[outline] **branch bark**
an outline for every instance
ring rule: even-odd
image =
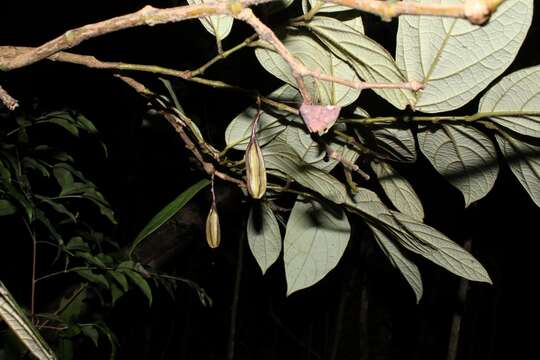
[[[14,110],[19,106],[18,101],[14,98],[5,90],[0,86],[0,100],[8,109],[13,111]]]

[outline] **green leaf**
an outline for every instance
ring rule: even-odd
[[[421,274],[416,264],[414,264],[386,234],[382,232],[372,225],[369,225],[374,235],[375,240],[381,249],[385,254],[393,266],[399,270],[414,292],[417,304],[421,300],[423,293],[423,284]]]
[[[104,287],[108,289],[110,285],[108,281],[104,275],[95,273],[95,272],[89,269],[79,269],[81,270],[76,270],[76,273],[85,279],[91,282],[92,283],[99,285],[103,285]]]
[[[81,128],[85,130],[90,134],[94,135],[98,133],[98,131],[92,122],[83,115],[81,114],[77,114],[75,118],[76,124]]]
[[[67,324],[71,324],[78,320],[83,312],[87,310],[88,304],[87,306],[86,300],[88,296],[88,290],[87,292],[88,284],[84,283],[67,296],[62,298],[59,305],[58,309],[60,309],[59,315],[62,320]]]
[[[499,82],[486,92],[480,101],[478,112],[521,112],[525,113],[532,112],[537,112],[539,116],[528,116],[516,114],[515,116],[493,116],[488,119],[497,124],[520,134],[540,138],[540,66],[536,66],[515,72],[505,77]]]
[[[126,276],[122,273],[114,270],[112,270],[107,273],[111,276],[111,277],[115,279],[115,280],[121,287],[121,288],[124,292],[128,291],[129,288],[128,283]]]
[[[262,271],[263,275],[267,270],[278,258],[282,248],[282,241],[278,222],[270,206],[265,202],[256,202],[252,207],[249,214],[247,225],[247,236],[250,249]]]
[[[215,16],[203,17],[199,19],[207,31],[214,35],[217,39],[222,40],[226,38],[229,34],[232,28],[233,22],[234,19],[230,16],[222,15],[217,15]],[[187,0],[190,5],[195,5],[207,3],[213,3],[209,0]]]
[[[133,284],[137,286],[146,297],[148,299],[150,307],[152,304],[152,292],[150,287],[148,283],[144,277],[135,269],[135,264],[131,261],[125,261],[119,265],[117,271],[125,274]]]
[[[358,81],[358,77],[352,68],[320,45],[310,37],[306,35],[288,35],[282,41],[287,48],[295,58],[309,69],[322,71],[321,73],[353,81]],[[360,94],[360,90],[326,81],[311,79],[306,79],[305,84],[316,103],[327,105],[334,105],[345,106],[350,104],[356,100]],[[257,58],[263,67],[273,75],[285,82],[293,86],[297,85],[289,65],[277,52],[263,48],[257,48],[255,51]]]
[[[45,177],[49,177],[50,175],[48,169],[44,166],[42,161],[29,157],[24,157],[22,161],[22,164],[24,168],[28,169],[32,169],[37,171],[41,173],[41,175]]]
[[[10,183],[3,183],[3,185],[7,191],[7,194],[13,199],[24,209],[27,219],[31,223],[34,219],[34,211],[35,213],[34,205],[20,190]]]
[[[346,215],[342,209],[322,205],[316,202],[305,202],[298,200],[294,206],[288,221],[284,241],[284,259],[287,284],[287,295],[315,284],[325,276],[337,265],[347,246],[350,236],[350,226]]]
[[[385,162],[372,161],[371,166],[377,177],[384,191],[392,203],[399,211],[408,215],[415,219],[422,221],[424,217],[424,212],[422,204],[420,200],[409,182],[405,178],[401,177],[391,165]]]
[[[53,169],[53,174],[61,188],[61,192],[64,192],[63,191],[74,183],[74,179],[72,173],[68,170],[62,167],[56,166]]]
[[[406,81],[403,75],[390,54],[380,45],[360,32],[335,19],[324,17],[315,17],[306,26],[313,31],[325,46],[329,49],[337,56],[351,65],[358,75],[365,81],[383,83],[398,83]],[[403,109],[408,105],[414,104],[414,98],[413,94],[410,90],[400,89],[374,89],[375,92],[384,98],[397,108]]]
[[[466,104],[484,89],[512,63],[530,27],[533,11],[533,0],[506,0],[500,5],[487,24],[482,26],[471,25],[467,20],[429,16],[399,16],[396,57],[398,64],[409,80],[417,80],[425,83],[425,89],[416,94],[416,110],[431,113],[453,110]],[[416,0],[420,3],[433,3],[433,0]]]
[[[81,326],[81,329],[82,333],[92,341],[95,347],[98,347],[99,333],[96,328],[92,325],[84,325],[86,326]]]
[[[54,225],[52,223],[46,213],[39,209],[35,209],[35,216],[38,221],[44,225],[54,239],[61,245],[63,241],[61,236]]]
[[[378,151],[385,155],[386,158],[391,161],[408,163],[416,161],[416,146],[414,136],[411,130],[402,125],[384,125],[372,125],[370,128]]]
[[[0,180],[2,179],[7,182],[11,182],[11,172],[6,164],[0,159]]]
[[[537,143],[531,143],[513,137],[501,131],[500,134],[496,134],[496,139],[500,149],[506,160],[511,170],[537,206],[540,207],[540,145]]]
[[[134,240],[130,250],[130,256],[132,255],[134,250],[139,246],[141,242],[160,227],[168,220],[184,207],[196,194],[210,183],[208,179],[202,179],[183,192],[156,214],[144,227]]]
[[[495,146],[489,138],[482,132],[472,127],[458,126],[443,124],[433,128],[421,127],[418,136],[420,149],[438,172],[442,175],[454,186],[461,191],[464,197],[466,207],[485,196],[493,187],[499,171]]]
[[[60,214],[66,215],[70,220],[72,222],[76,224],[77,220],[74,214],[70,211],[62,204],[58,202],[51,199],[51,198],[35,194],[35,197],[41,201],[51,206],[54,210]]]
[[[58,125],[60,126],[69,132],[73,135],[78,137],[79,135],[79,130],[75,124],[74,124],[72,119],[69,119],[57,117],[49,118],[46,122]]]
[[[289,145],[277,139],[266,146],[262,149],[266,167],[268,172],[283,177],[289,177],[293,179],[301,185],[318,193],[327,199],[337,204],[343,204],[347,198],[347,191],[344,185],[334,177],[304,162]],[[278,170],[278,173],[272,170]]]
[[[469,253],[460,246],[435,229],[404,214],[389,210],[385,206],[375,193],[366,189],[360,189],[346,204],[361,212],[368,222],[379,230],[395,239],[406,249],[422,256],[436,264],[457,275],[473,281],[477,281],[491,283],[491,279],[481,264]]]
[[[14,204],[10,201],[5,199],[0,199],[0,216],[5,216],[14,214],[17,210],[17,207],[13,205]]]
[[[42,337],[38,330],[31,323],[2,282],[0,282],[0,316],[19,339],[34,356],[40,360],[54,360],[58,358]]]
[[[257,112],[257,107],[251,106],[233,119],[226,129],[225,136],[227,147],[239,150],[245,150],[249,142],[252,124]],[[258,122],[257,129],[257,139],[260,146],[264,145],[272,140],[279,134],[286,129],[288,123],[299,119],[298,116],[286,113],[274,112],[263,112]],[[271,93],[268,97],[277,101],[288,102],[296,102],[300,101],[298,90],[289,85],[284,85]]]
[[[288,126],[286,130],[279,135],[280,139],[285,142],[294,149],[298,156],[306,163],[326,172],[330,172],[340,161],[332,158],[328,158],[324,144],[317,140],[317,138],[308,133],[303,123],[302,126]],[[338,155],[345,159],[354,163],[358,157],[358,152],[348,148],[343,142],[328,140],[327,142]],[[336,124],[334,129],[345,130],[344,124]],[[298,118],[298,122],[303,121]]]
[[[403,233],[396,232],[399,241],[409,250],[415,252],[451,272],[466,279],[474,281],[484,282],[493,284],[487,272],[481,264],[468,252],[460,246],[435,229],[425,224],[419,222],[403,214],[396,212],[391,212],[401,225],[413,236],[417,239],[419,244],[427,244],[418,251],[416,246],[409,246],[410,240],[405,240],[399,236]]]

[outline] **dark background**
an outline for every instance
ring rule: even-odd
[[[237,318],[236,359],[390,359],[445,360],[452,317],[457,311],[463,318],[458,359],[505,359],[536,353],[537,273],[539,211],[504,164],[494,189],[487,197],[464,211],[461,195],[438,175],[422,157],[415,166],[399,168],[413,184],[423,202],[427,216],[426,221],[459,243],[472,238],[473,254],[485,265],[495,285],[471,284],[465,305],[457,303],[458,278],[418,258],[423,273],[425,294],[417,306],[412,291],[371,240],[358,218],[353,220],[354,231],[350,246],[337,268],[316,285],[286,298],[281,258],[263,278],[246,245]],[[79,110],[96,124],[111,153],[106,159],[92,140],[70,144],[89,175],[99,185],[116,210],[120,223],[114,234],[121,244],[127,245],[151,216],[189,185],[203,177],[172,129],[163,119],[148,117],[146,102],[108,72],[44,61],[0,76],[0,82],[24,106],[37,105],[41,112],[66,108]],[[164,265],[166,269],[197,281],[214,300],[213,308],[202,307],[192,289],[180,286],[174,301],[163,290],[156,290],[154,306],[148,309],[142,297],[134,293],[122,300],[108,318],[121,343],[120,359],[225,359],[228,337],[242,219],[248,206],[225,184],[217,189],[224,233],[223,246],[213,253],[205,245],[202,226],[209,205],[208,194],[200,194],[180,219],[189,228],[179,229],[161,246],[174,248],[174,257]],[[197,20],[183,23],[122,31],[85,42],[73,52],[96,55],[100,60],[155,64],[181,69],[194,69],[215,55],[215,42]],[[43,2],[3,0],[0,4],[0,45],[36,46],[74,27],[134,11],[147,4],[162,7],[174,5],[174,1]],[[180,101],[211,142],[221,146],[223,130],[231,119],[253,101],[249,98],[231,91],[215,90],[182,81],[174,81]],[[213,67],[206,76],[268,93],[280,84],[261,69],[249,48]],[[19,300],[29,297],[27,289],[19,283],[30,274],[29,244],[3,232],[0,236],[0,274]],[[523,48],[508,72],[540,63],[537,45],[540,19],[536,16]],[[366,33],[393,50],[396,22],[382,24],[376,17],[365,16]],[[389,115],[390,108],[369,92],[364,92],[357,103],[376,115]],[[232,34],[223,42],[226,49],[243,40],[251,30],[236,21]],[[106,352],[89,349],[75,358],[105,359]],[[153,89],[165,91],[152,76],[133,75]],[[464,114],[474,112],[475,104],[455,112]]]

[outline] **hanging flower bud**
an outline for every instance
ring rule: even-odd
[[[252,134],[250,142],[246,150],[245,157],[245,161],[247,181],[247,188],[251,198],[258,199],[262,198],[266,191],[267,181],[266,176],[266,172],[263,155],[256,138],[255,134]]]
[[[215,203],[213,203],[210,209],[206,222],[206,239],[209,247],[213,249],[218,247],[220,243],[221,237],[219,219]]]

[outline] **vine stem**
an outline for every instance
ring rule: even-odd
[[[30,312],[32,321],[35,321],[35,309],[36,287],[36,275],[37,253],[37,242],[34,231],[32,229],[26,219],[22,219],[30,236],[32,240],[32,265],[31,299]]]
[[[505,117],[513,117],[540,116],[540,111],[495,111],[491,112],[480,112],[472,115],[454,116],[424,116],[388,117],[379,117],[356,119],[342,119],[337,122],[359,124],[367,125],[377,123],[409,122],[429,122],[433,123],[448,122],[474,122],[488,118]]]
[[[237,258],[236,275],[234,287],[234,291],[231,308],[231,317],[229,330],[229,334],[227,354],[227,360],[234,360],[236,338],[236,334],[238,311],[239,300],[240,296],[241,278],[243,267],[244,248],[244,244],[246,239],[246,231],[244,230],[246,227],[246,221],[244,215],[242,223],[242,235],[239,242]]]

